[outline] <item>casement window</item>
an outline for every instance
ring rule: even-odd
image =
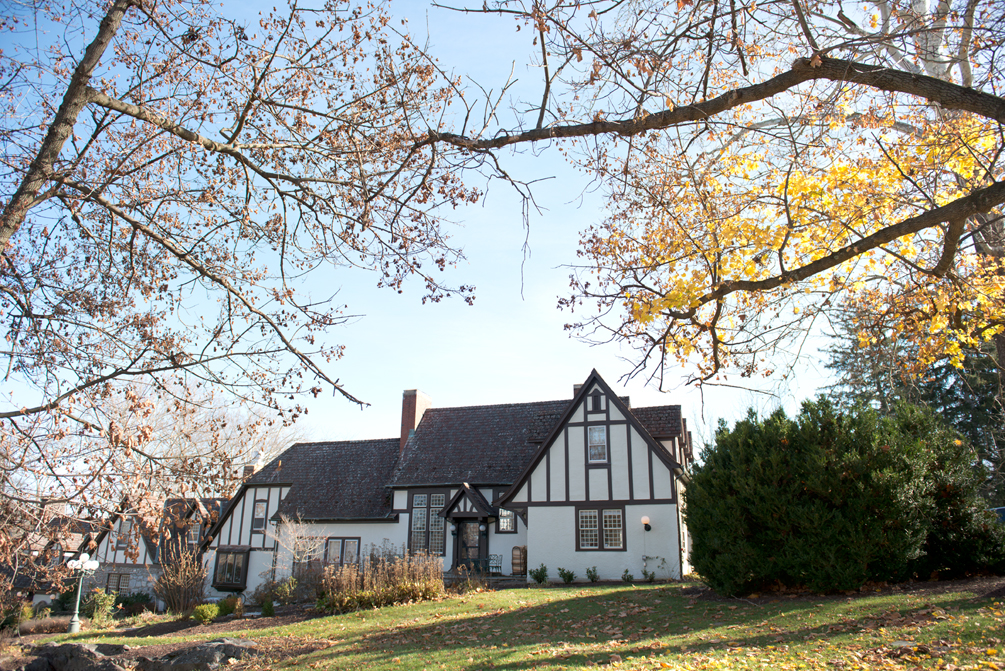
[[[121,592],[127,592],[129,588],[130,577],[129,574],[108,574],[106,581],[106,593],[111,594],[117,594]]]
[[[603,412],[602,407],[601,393],[598,391],[594,391],[591,396],[591,403],[590,412]]]
[[[516,516],[515,511],[500,508],[499,511],[496,533],[517,533]]]
[[[325,562],[328,564],[333,564],[337,565],[358,563],[360,542],[360,538],[328,538],[326,543],[325,554]]]
[[[410,547],[412,552],[427,552],[432,555],[443,556],[445,552],[445,519],[439,514],[446,502],[446,495],[441,493],[412,495]]]
[[[577,516],[578,526],[578,550],[624,550],[623,520],[623,509],[580,509]]]
[[[214,587],[228,589],[236,589],[243,590],[246,586],[246,578],[248,558],[248,551],[217,551],[216,568],[214,575]]]
[[[120,521],[118,533],[116,537],[116,549],[125,549],[128,545],[130,537],[132,533],[133,524],[132,520],[124,519]]]
[[[590,463],[606,463],[608,459],[607,430],[607,426],[590,426],[588,429],[588,450]]]
[[[252,532],[264,533],[266,525],[266,521],[268,502],[263,500],[259,500],[254,502],[253,513],[252,526],[251,528]]]

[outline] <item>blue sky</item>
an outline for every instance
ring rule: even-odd
[[[603,194],[590,190],[583,174],[563,161],[558,152],[524,148],[518,153],[501,153],[505,168],[524,181],[541,180],[533,189],[540,211],[531,213],[529,231],[524,227],[520,200],[511,188],[497,181],[489,185],[472,181],[470,185],[489,188],[482,202],[454,211],[450,234],[465,251],[466,260],[443,275],[447,284],[476,286],[476,301],[472,307],[455,297],[423,306],[421,283],[410,283],[403,294],[377,287],[378,276],[353,269],[322,270],[309,278],[308,287],[316,300],[332,296],[359,317],[326,333],[327,345],[345,344],[345,358],[326,367],[350,392],[370,405],[362,409],[338,396],[324,395],[310,402],[303,428],[316,440],[337,440],[395,436],[398,432],[402,390],[421,389],[440,407],[547,400],[571,397],[572,385],[583,381],[594,367],[617,390],[630,396],[633,406],[681,404],[697,440],[706,437],[718,418],[737,419],[752,405],[765,412],[780,403],[790,411],[827,381],[811,350],[791,382],[731,378],[725,381],[774,393],[778,396],[738,389],[706,386],[703,391],[671,383],[667,394],[646,386],[644,377],[622,380],[631,369],[631,352],[616,345],[592,346],[572,338],[563,326],[575,316],[557,309],[558,298],[569,295],[569,265],[575,263],[580,231],[604,218]],[[401,0],[390,5],[393,16],[408,18],[411,34],[421,44],[428,36],[430,52],[449,70],[498,91],[512,71],[518,81],[502,109],[540,98],[540,75],[526,60],[532,50],[530,30],[516,31],[512,19],[465,15],[433,7],[425,0]],[[271,11],[274,3],[254,2],[224,7],[233,17],[244,13],[248,26],[257,24],[257,10]],[[685,377],[691,370],[668,370],[667,381]],[[514,117],[504,114],[500,125],[506,125]],[[524,256],[525,237],[530,253]]]
[[[534,188],[542,212],[531,214],[529,236],[530,254],[524,263],[521,205],[509,188],[494,182],[483,202],[456,212],[453,236],[465,250],[467,260],[446,275],[452,283],[477,286],[475,305],[468,306],[456,298],[432,305],[421,305],[422,287],[415,283],[402,294],[375,289],[377,278],[353,270],[336,274],[332,290],[339,289],[338,301],[348,303],[350,312],[364,315],[351,325],[330,330],[329,342],[346,344],[346,356],[332,368],[351,392],[372,405],[361,410],[338,398],[323,397],[312,403],[305,423],[317,440],[334,440],[394,436],[398,431],[402,390],[416,388],[428,393],[437,407],[544,400],[571,397],[573,387],[595,368],[616,389],[630,395],[633,406],[681,404],[697,440],[721,417],[730,420],[743,416],[751,405],[767,411],[780,403],[790,411],[827,380],[812,351],[798,367],[799,373],[791,382],[731,378],[725,381],[776,393],[778,397],[737,389],[706,387],[703,392],[682,385],[667,394],[645,386],[643,378],[620,380],[632,367],[622,358],[632,353],[615,345],[592,346],[571,338],[562,326],[574,317],[557,309],[557,298],[568,294],[569,264],[575,264],[579,232],[605,215],[602,194],[584,192],[587,182],[552,150],[537,154],[503,154],[507,168],[524,180],[553,177]],[[391,3],[391,13],[407,15],[412,33],[421,43],[427,27],[431,52],[449,69],[472,78],[497,91],[511,70],[520,81],[511,100],[515,104],[521,91],[533,100],[539,96],[539,75],[523,60],[530,51],[531,35],[525,30],[516,33],[513,20],[462,15],[433,7],[419,0]],[[670,370],[667,379],[683,378],[689,370]]]

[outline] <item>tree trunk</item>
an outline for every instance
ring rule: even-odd
[[[0,215],[0,251],[6,249],[8,242],[24,221],[28,211],[37,203],[36,199],[46,181],[52,177],[54,166],[66,140],[70,137],[78,115],[89,100],[88,83],[101,58],[120,26],[126,11],[135,4],[135,0],[115,0],[102,20],[96,37],[88,46],[72,77],[59,108],[50,126],[35,158],[30,165],[17,190]]]

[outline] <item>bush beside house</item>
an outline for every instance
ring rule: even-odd
[[[982,471],[966,443],[927,410],[905,404],[887,417],[867,408],[841,414],[826,399],[805,403],[799,416],[791,420],[780,410],[761,421],[752,412],[730,431],[721,423],[713,446],[706,449],[685,494],[687,524],[693,537],[692,564],[711,586],[725,594],[740,594],[775,584],[806,587],[818,591],[855,589],[870,580],[897,581],[916,575],[927,578],[933,571],[957,574],[987,568],[999,571],[1005,562],[1005,536],[977,494]]]

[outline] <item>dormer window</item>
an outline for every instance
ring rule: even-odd
[[[589,460],[590,463],[604,463],[608,461],[608,456],[606,426],[591,426],[588,429],[589,446],[588,444]]]

